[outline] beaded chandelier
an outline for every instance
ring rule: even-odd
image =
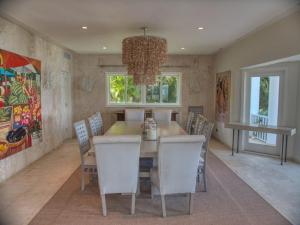
[[[156,83],[156,75],[159,75],[160,73],[159,69],[161,64],[165,63],[167,59],[167,43],[166,39],[157,37],[151,36],[146,35],[146,27],[143,27],[144,32],[144,36],[136,36],[125,38],[122,43],[122,60],[123,64],[127,64],[128,70],[128,74],[133,75],[134,80],[134,84],[138,85],[141,84],[145,84],[147,85]]]

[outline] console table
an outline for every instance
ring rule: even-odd
[[[282,135],[282,141],[280,158],[282,166],[284,160],[285,163],[287,159],[287,152],[288,136],[292,136],[296,134],[296,128],[284,127],[275,126],[269,125],[263,125],[246,123],[234,122],[230,122],[226,124],[225,123],[225,128],[229,128],[233,130],[232,147],[232,155],[234,155],[235,131],[236,129],[237,131],[237,147],[236,151],[238,154],[239,150],[239,132],[240,130],[253,131],[259,132],[272,133]]]

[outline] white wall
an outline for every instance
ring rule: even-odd
[[[48,152],[60,145],[64,139],[71,137],[72,133],[72,105],[71,86],[73,67],[72,61],[64,57],[65,50],[55,45],[17,25],[0,17],[0,48],[6,50],[41,60],[42,66],[42,98],[43,142],[4,159],[0,161],[0,182],[6,179],[19,171]]]
[[[215,57],[215,65],[214,67],[215,73],[230,70],[232,75],[230,117],[231,121],[240,121],[241,103],[241,87],[242,77],[241,68],[295,55],[300,54],[300,10],[291,15],[255,33],[249,35],[217,53]],[[215,132],[215,136],[227,145],[231,146],[232,134],[231,130],[225,129],[223,123],[217,123],[217,128],[218,132]],[[300,147],[299,142],[294,148],[294,159],[296,155],[295,151],[300,151]],[[285,108],[285,110],[291,110],[296,111],[298,105],[294,105],[292,109]],[[300,120],[299,115],[296,121]]]

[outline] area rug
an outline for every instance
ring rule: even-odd
[[[192,215],[188,215],[188,198],[182,195],[178,196],[167,196],[166,200],[167,212],[167,218],[161,218],[161,204],[159,196],[153,199],[143,196],[137,197],[136,204],[136,215],[130,215],[131,197],[124,195],[108,195],[107,199],[108,215],[103,218],[100,198],[97,183],[92,182],[87,186],[84,192],[80,192],[80,169],[76,170],[73,174],[55,195],[49,201],[33,219],[29,225],[107,225],[134,225],[138,224],[147,225],[157,225],[161,224],[180,225],[283,225],[290,224],[285,218],[263,199],[249,186],[235,174],[221,161],[211,153],[208,153],[207,183],[208,192],[196,192],[194,200],[194,207]]]

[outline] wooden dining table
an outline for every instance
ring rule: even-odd
[[[106,131],[104,135],[141,135],[142,137],[141,149],[140,154],[140,158],[153,158],[157,157],[158,145],[158,143],[159,137],[179,135],[185,135],[187,134],[185,130],[175,121],[172,121],[168,123],[159,123],[157,126],[157,140],[144,140],[143,135],[143,123],[139,122],[131,121],[116,121],[110,128],[110,129]]]

